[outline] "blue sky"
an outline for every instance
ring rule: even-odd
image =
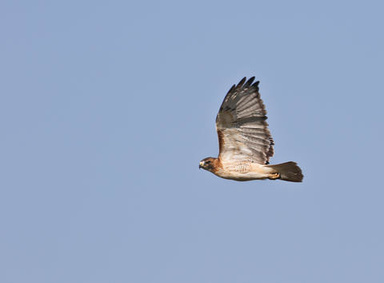
[[[384,155],[381,143],[383,132],[384,21],[382,15],[384,4],[378,1],[205,1],[2,1],[0,5],[0,92],[0,127],[2,134],[0,153],[0,282],[46,282],[155,282],[229,282],[297,283],[384,282],[384,244],[382,171]],[[270,129],[276,144],[272,164],[292,160],[300,164],[306,177],[301,184],[273,181],[236,182],[221,179],[197,167],[201,159],[219,153],[214,121],[222,99],[230,87],[244,76],[260,79],[260,91],[268,111]]]

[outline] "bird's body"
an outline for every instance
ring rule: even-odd
[[[250,162],[239,162],[235,163],[227,162],[223,163],[216,167],[216,170],[212,172],[218,176],[226,179],[230,179],[239,181],[243,181],[261,179],[265,179],[269,177],[273,177],[273,171],[269,168],[262,165]]]
[[[274,143],[268,128],[266,112],[264,105],[260,97],[258,86],[259,82],[253,83],[255,77],[251,77],[247,82],[245,77],[236,85],[232,86],[225,98],[216,117],[216,126],[219,142],[219,154],[218,158],[209,157],[202,160],[199,167],[209,171],[222,178],[243,181],[262,179],[280,179],[295,182],[301,182],[303,178],[301,170],[294,161],[275,165],[269,165],[269,159],[274,153],[273,147]]]

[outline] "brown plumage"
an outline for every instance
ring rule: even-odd
[[[209,157],[202,160],[199,167],[209,171],[220,177],[239,181],[243,181],[261,179],[278,179],[295,182],[301,182],[303,178],[301,170],[294,161],[275,165],[268,165],[270,157],[275,153],[273,147],[274,143],[268,127],[266,112],[264,104],[259,93],[259,81],[254,82],[254,76],[247,81],[245,77],[236,85],[232,86],[223,101],[216,118],[216,129],[218,134],[219,146],[219,154],[218,158]]]

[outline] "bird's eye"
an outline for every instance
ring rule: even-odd
[[[206,161],[206,164],[210,164],[212,162],[210,161]]]

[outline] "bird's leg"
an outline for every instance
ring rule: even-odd
[[[276,172],[275,173],[271,173],[268,178],[272,180],[274,180],[280,178],[280,173]]]

